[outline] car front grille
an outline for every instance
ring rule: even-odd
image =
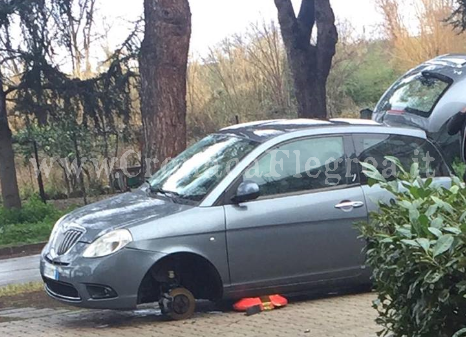
[[[43,278],[45,283],[47,292],[53,297],[69,301],[80,301],[81,299],[77,290],[73,285],[63,282],[55,281],[47,278]]]
[[[83,231],[76,229],[69,229],[63,233],[59,236],[56,245],[56,251],[58,255],[63,255],[67,253],[79,240],[83,234]]]
[[[45,260],[49,263],[58,266],[67,266],[71,263],[67,262],[55,261],[51,258],[50,253],[44,256]]]

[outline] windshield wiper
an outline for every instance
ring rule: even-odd
[[[174,201],[181,198],[183,197],[178,193],[173,191],[168,191],[161,188],[157,186],[158,187],[153,187],[153,186],[149,184],[150,185],[149,189],[151,193],[156,194],[161,194],[167,197],[168,197]]]
[[[152,194],[160,194],[164,196],[169,198],[176,203],[188,203],[197,201],[197,198],[191,196],[185,195],[183,195],[177,192],[173,191],[169,191],[162,188],[158,186],[152,186],[148,180],[145,182],[148,183],[149,187],[147,190],[148,191]]]

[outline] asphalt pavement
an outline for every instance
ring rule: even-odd
[[[38,281],[41,279],[39,269],[39,259],[40,255],[35,255],[33,256],[22,257],[3,260],[0,260],[0,288],[11,284],[20,284]]]

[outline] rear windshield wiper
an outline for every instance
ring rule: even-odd
[[[424,71],[421,73],[424,78],[433,78],[449,84],[453,83],[453,79],[445,75],[439,73],[428,71]]]
[[[417,109],[409,107],[405,107],[404,110],[409,113],[423,116],[427,114],[429,113],[418,109]]]

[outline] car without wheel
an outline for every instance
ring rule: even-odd
[[[369,212],[377,210],[377,201],[390,201],[391,195],[376,185],[371,187],[361,171],[360,161],[370,162],[389,179],[395,175],[386,156],[397,157],[403,165],[409,168],[413,162],[418,162],[422,176],[433,177],[435,183],[446,187],[450,185],[452,172],[439,151],[422,130],[384,126],[372,121],[338,119],[327,121],[300,119],[265,121],[232,126],[208,136],[172,160],[137,190],[75,210],[58,221],[41,256],[40,268],[46,291],[54,299],[85,308],[134,309],[138,304],[159,302],[163,312],[175,319],[188,318],[194,311],[195,299],[219,300],[276,294],[293,294],[369,285],[370,270],[364,267],[364,243],[359,238],[353,223],[367,220]]]

